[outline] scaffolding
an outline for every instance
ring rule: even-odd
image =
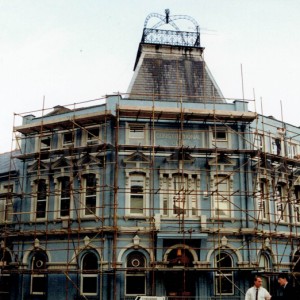
[[[176,273],[182,279],[181,288],[189,298],[196,297],[195,293],[189,294],[195,287],[191,279],[195,270],[201,273],[210,272],[221,281],[214,287],[221,290],[225,278],[239,289],[232,277],[232,272],[255,272],[263,275],[272,289],[272,278],[288,265],[288,271],[296,279],[298,275],[299,243],[298,187],[299,183],[298,174],[299,160],[295,151],[292,158],[287,149],[275,154],[265,151],[272,131],[259,132],[257,114],[251,112],[185,108],[182,101],[177,108],[163,107],[154,100],[141,108],[131,104],[131,100],[121,95],[105,98],[105,104],[97,105],[104,99],[96,99],[91,106],[77,108],[57,107],[50,113],[43,109],[41,115],[22,125],[14,127],[17,144],[22,146],[10,153],[9,173],[2,175],[3,186],[1,196],[3,221],[1,225],[1,276],[17,274],[21,277],[60,274],[66,277],[66,300],[69,290],[77,290],[83,299],[89,299],[82,291],[82,283],[73,279],[86,273],[99,275],[102,288],[107,287],[107,278],[112,278],[113,299],[119,299],[119,281],[121,276],[137,278],[136,274],[149,274],[150,282],[147,291],[153,295],[157,293],[157,281],[164,274]],[[94,244],[101,255],[99,268],[85,271],[78,260],[84,250],[91,249]],[[225,267],[221,262],[228,262],[222,253],[224,249],[238,242],[241,246],[229,250],[249,255],[257,252],[257,257],[244,258],[237,264]],[[24,260],[30,256],[29,252],[43,249],[48,256],[40,266],[33,267]],[[132,261],[120,262],[120,256],[128,247],[134,250]],[[213,264],[201,258],[199,253],[210,253],[213,249],[218,255]],[[137,251],[145,246],[150,254],[149,261],[144,264]],[[38,191],[32,186],[46,177],[49,183],[45,190]],[[55,257],[55,253],[65,253],[65,263],[50,262],[49,257]],[[88,185],[87,174],[98,173],[96,186]],[[43,204],[31,204],[44,196],[49,198],[43,219]],[[271,248],[278,250],[271,253],[273,261],[272,265],[262,253],[268,253]],[[100,200],[88,202],[82,195],[96,195]],[[165,283],[169,297],[180,297],[172,294],[170,281]],[[56,148],[53,143],[58,133],[67,136],[61,136]],[[68,178],[64,186],[59,187],[59,178]],[[107,104],[113,101],[115,97],[115,113]],[[163,140],[174,143],[169,145],[161,145],[156,142]],[[299,133],[294,129],[284,135],[295,136]],[[224,146],[228,138],[232,145],[237,143],[238,147]],[[257,142],[257,134],[262,134],[261,147]],[[261,125],[270,127],[262,115]],[[54,205],[58,198],[65,207]],[[78,130],[85,145],[79,143]],[[208,206],[204,203],[213,201],[214,205]],[[189,145],[191,140],[195,142],[194,148]],[[233,183],[239,181],[239,190]]]

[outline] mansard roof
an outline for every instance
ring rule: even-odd
[[[202,48],[179,46],[150,44],[140,43],[139,50],[140,53],[128,91],[129,98],[134,99],[139,99],[144,98],[150,100],[154,98],[154,100],[168,100],[180,97],[185,101],[196,102],[214,102],[221,103],[225,102],[224,97],[221,91],[209,70],[202,56]]]
[[[200,33],[199,26],[193,18],[181,15],[175,16],[171,16],[169,10],[166,10],[166,16],[158,14],[150,14],[146,19],[144,26],[142,38],[138,50],[132,80],[128,89],[129,99],[163,100],[174,101],[174,98],[180,96],[181,101],[198,102],[206,103],[211,102],[223,103],[225,101],[221,91],[210,72],[202,56],[204,49],[200,44]],[[176,25],[175,20],[183,19],[192,23],[193,31],[183,31]],[[160,21],[151,27],[147,23],[151,18],[160,19]],[[167,26],[172,27],[173,30],[167,30],[160,27]]]

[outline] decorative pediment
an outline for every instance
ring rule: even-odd
[[[49,168],[48,163],[46,163],[38,160],[36,161],[32,164],[32,165],[28,167],[28,172],[34,172],[40,170],[38,171],[48,170]]]
[[[181,161],[193,163],[195,160],[195,158],[190,155],[187,151],[177,151],[173,153],[165,160],[170,161]]]
[[[212,159],[208,161],[208,163],[210,166],[215,165],[233,165],[231,166],[235,165],[235,162],[226,155],[225,154],[221,154],[217,156],[218,157],[212,158]]]
[[[103,164],[103,160],[96,157],[88,153],[86,154],[78,160],[77,164],[79,165],[77,166],[85,165],[96,164],[101,165]]]
[[[124,164],[136,163],[140,163],[149,164],[150,162],[149,158],[145,155],[142,153],[138,151],[136,151],[127,158],[123,160]]]
[[[62,158],[59,158],[56,162],[52,163],[51,167],[53,168],[51,169],[59,168],[70,167],[70,161],[64,157],[60,157]]]

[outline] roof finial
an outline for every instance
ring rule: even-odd
[[[169,22],[169,18],[170,10],[169,9],[165,9],[166,19],[166,24],[170,23]]]

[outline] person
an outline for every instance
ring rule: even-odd
[[[277,155],[279,156],[281,153],[281,143],[284,137],[285,131],[285,129],[283,128],[278,127],[277,130],[277,134],[275,139],[275,143],[277,148]]]
[[[254,279],[254,285],[246,291],[245,300],[270,300],[271,298],[271,296],[267,290],[263,287],[262,286],[262,278],[259,276],[255,276]]]
[[[278,282],[282,289],[282,296],[276,297],[276,300],[294,300],[298,299],[296,292],[293,287],[288,281],[288,275],[286,274],[280,274],[278,277]]]

